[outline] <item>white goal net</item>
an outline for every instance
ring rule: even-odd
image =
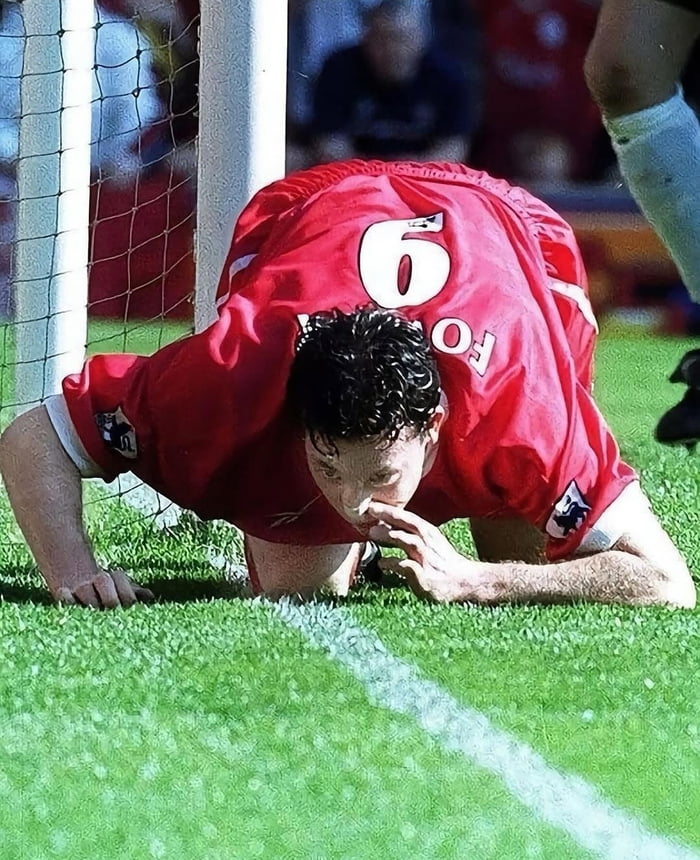
[[[0,312],[3,318],[2,418],[55,392],[62,376],[80,367],[84,349],[150,351],[188,326],[208,324],[213,315],[213,292],[236,214],[252,191],[283,173],[286,0],[263,0],[244,4],[212,0],[191,0],[4,0],[0,4],[0,228],[3,240],[0,261]]]
[[[86,352],[150,351],[213,319],[215,288],[237,214],[255,189],[283,174],[287,0],[200,0],[166,0],[0,0],[0,425],[5,426],[14,415],[59,391],[62,377],[80,368]]]

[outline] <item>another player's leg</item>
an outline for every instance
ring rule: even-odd
[[[669,250],[689,290],[696,300],[700,300],[700,207],[698,203],[698,177],[700,173],[700,126],[695,114],[684,100],[678,82],[700,30],[700,15],[663,0],[603,0],[595,35],[588,52],[585,70],[590,91],[600,106],[624,177],[638,204]]]
[[[277,598],[285,594],[309,596],[322,587],[338,595],[346,595],[360,568],[365,547],[365,543],[339,544],[320,546],[302,546],[272,543],[247,535],[245,539],[245,551],[249,575],[254,592]]]
[[[600,106],[623,176],[640,207],[667,247],[693,297],[700,302],[700,207],[698,203],[698,177],[700,173],[700,125],[695,114],[684,100],[678,82],[700,30],[700,14],[681,7],[691,5],[670,0],[603,0],[595,36],[586,59],[586,77],[592,94]],[[691,366],[686,355],[671,378],[690,385],[682,401],[662,416],[656,430],[656,440],[667,444],[692,443],[700,434],[700,386],[691,385],[681,369]]]

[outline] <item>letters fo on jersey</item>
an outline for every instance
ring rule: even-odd
[[[423,238],[407,238],[407,234],[437,233],[443,230],[444,213],[438,212],[431,215],[374,222],[365,230],[360,243],[358,264],[361,283],[371,300],[379,307],[391,310],[419,306],[436,297],[447,284],[451,268],[449,251],[439,243]],[[446,317],[436,321],[428,332],[420,321],[415,321],[415,325],[421,328],[433,347],[439,352],[462,355],[471,351],[468,361],[481,377],[485,375],[496,341],[495,335],[485,330],[477,340],[472,328],[466,320],[455,317]],[[309,314],[300,314],[296,316],[302,329],[307,325]]]

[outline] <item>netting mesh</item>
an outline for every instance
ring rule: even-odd
[[[189,321],[192,315],[191,294],[194,282],[192,243],[194,225],[197,52],[196,47],[197,16],[187,18],[181,5],[175,3],[143,4],[131,10],[114,1],[99,8],[96,35],[96,95],[94,103],[93,184],[91,197],[90,316],[110,319],[139,320],[158,318]]]
[[[104,0],[96,4],[92,114],[90,224],[89,317],[126,323],[151,319],[190,321],[192,317],[191,295],[194,283],[193,234],[195,223],[196,124],[198,4],[181,0]],[[17,178],[20,120],[23,109],[20,84],[22,74],[33,74],[25,62],[27,43],[21,2],[1,2],[0,15],[0,316],[11,322],[13,314],[12,271],[17,212]]]
[[[195,209],[199,3],[192,0],[101,0],[95,4],[94,53],[91,106],[88,308],[87,331],[75,331],[75,338],[91,352],[130,351],[148,353],[191,330],[193,317]],[[14,0],[0,0],[0,421],[4,427],[24,402],[15,382],[17,368],[30,360],[18,348],[17,256],[20,164],[24,154],[20,139],[21,119],[28,109],[22,91],[22,78],[32,74],[30,40],[61,33],[28,35],[25,5]],[[88,518],[96,500],[108,497],[138,497],[139,505],[128,505],[155,519],[168,505],[167,501],[125,479],[109,486],[87,488]],[[13,543],[20,538],[2,499],[6,539]],[[50,340],[38,326],[38,355],[50,361]],[[56,170],[54,202],[60,196],[60,170]],[[55,313],[50,299],[46,303],[46,320]],[[63,10],[61,0],[43,0]]]
[[[16,210],[17,189],[16,184],[16,162],[18,153],[20,101],[20,79],[23,61],[23,43],[24,31],[20,4],[3,2],[0,6],[0,155],[0,313],[5,320],[9,317],[12,305],[11,300],[10,277]]]

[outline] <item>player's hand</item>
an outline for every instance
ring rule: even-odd
[[[380,522],[370,530],[370,538],[382,544],[399,548],[406,554],[406,558],[384,557],[379,560],[379,565],[382,570],[395,573],[403,577],[416,595],[441,603],[462,602],[495,603],[495,593],[482,565],[466,558],[456,551],[440,529],[416,515],[397,507],[372,501],[368,512]]]
[[[76,583],[64,583],[52,588],[51,590],[57,602],[67,605],[81,605],[86,607],[108,609],[123,607],[127,608],[138,602],[150,602],[155,598],[151,591],[132,582],[126,573],[120,570],[96,572],[94,576]]]

